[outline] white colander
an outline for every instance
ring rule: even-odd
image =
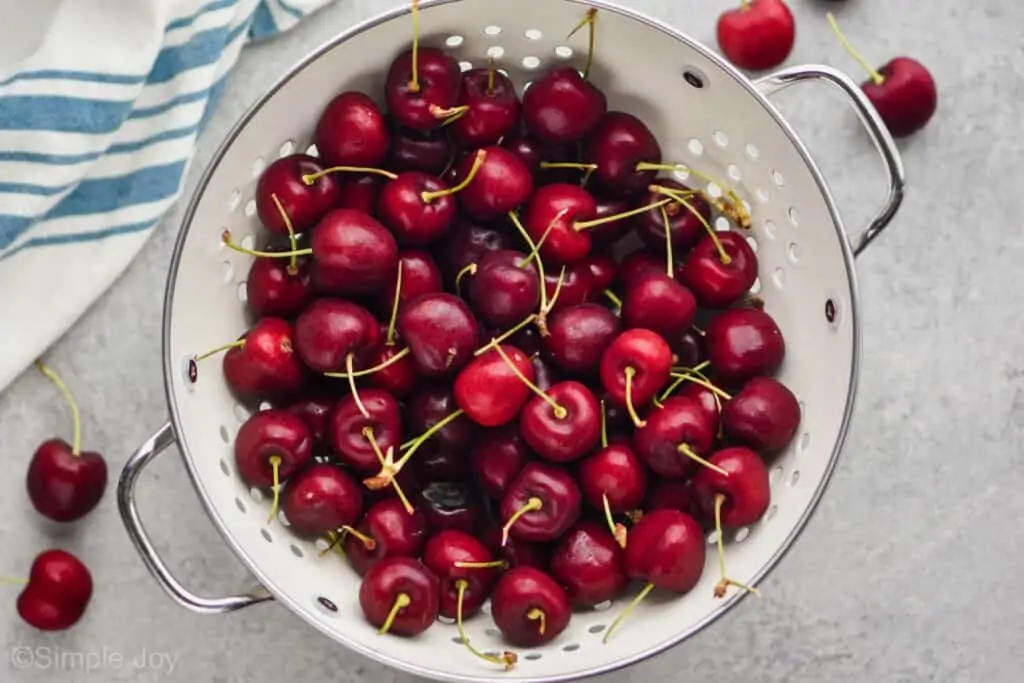
[[[423,42],[448,48],[468,69],[494,57],[520,88],[553,64],[582,65],[586,55],[586,30],[569,41],[565,36],[591,6],[599,7],[598,52],[592,79],[607,92],[610,106],[639,115],[660,140],[665,160],[689,165],[729,183],[748,204],[754,222],[750,235],[760,260],[759,294],[785,334],[788,355],[780,377],[798,396],[804,413],[799,435],[771,469],[772,505],[762,521],[732,534],[727,551],[731,577],[755,585],[775,565],[804,526],[826,486],[843,445],[853,407],[860,349],[854,257],[888,224],[903,199],[903,169],[892,139],[857,86],[842,74],[823,66],[795,67],[753,83],[696,41],[657,21],[608,3],[543,0],[442,0],[422,3],[421,19]],[[171,419],[131,457],[122,474],[117,497],[128,531],[151,572],[175,601],[197,612],[222,613],[276,598],[326,635],[366,656],[415,674],[447,681],[560,681],[604,672],[639,661],[676,644],[719,617],[742,597],[738,591],[721,601],[712,596],[718,573],[711,552],[702,582],[686,597],[651,595],[605,645],[603,632],[625,602],[575,614],[568,629],[547,646],[518,650],[519,664],[508,673],[468,655],[453,625],[438,624],[416,639],[381,636],[364,621],[358,603],[358,578],[336,554],[318,557],[317,548],[278,524],[266,525],[269,503],[242,483],[233,468],[232,441],[248,410],[237,404],[212,363],[197,384],[189,382],[186,363],[193,354],[237,337],[247,328],[243,283],[251,260],[222,246],[221,233],[226,228],[244,242],[258,242],[253,196],[258,174],[271,159],[308,148],[320,110],[339,91],[355,88],[379,98],[390,60],[410,43],[413,28],[407,11],[395,11],[350,30],[302,61],[251,108],[222,145],[195,193],[173,255],[164,310],[164,370]],[[175,580],[144,531],[132,495],[138,474],[155,456],[176,443],[201,500],[227,542],[256,577],[260,587],[239,596],[214,599],[199,597]],[[847,95],[882,156],[890,190],[882,209],[863,231],[848,239],[825,181],[796,134],[769,101],[769,94],[802,80],[826,81]],[[485,652],[505,649],[486,610],[466,624],[471,642]]]

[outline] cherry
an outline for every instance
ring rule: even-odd
[[[719,431],[722,406],[722,399],[720,394],[704,385],[684,380],[683,385],[673,394],[677,397],[688,399],[697,404],[704,414],[705,421],[712,426],[712,430],[716,433]]]
[[[428,629],[437,618],[439,609],[439,587],[438,578],[418,560],[406,557],[390,557],[380,561],[367,571],[360,586],[359,597],[360,605],[367,620],[383,634],[388,633],[409,637],[419,635]]]
[[[714,518],[721,572],[721,578],[715,589],[715,597],[724,597],[729,584],[750,592],[757,592],[751,587],[731,579],[726,575],[723,542],[723,527],[735,528],[752,524],[761,518],[769,507],[771,496],[768,470],[756,453],[746,447],[732,447],[717,451],[709,460],[717,469],[705,468],[696,474],[692,482],[693,491],[704,513]]]
[[[288,405],[286,409],[302,419],[306,423],[316,444],[327,444],[329,417],[336,400],[326,395],[317,394],[306,396]]]
[[[454,375],[468,363],[478,343],[480,337],[478,324],[468,306],[456,296],[446,293],[435,293],[422,296],[404,306],[398,315],[398,331],[409,347],[418,368],[423,375],[435,378]]]
[[[460,481],[467,478],[470,474],[469,454],[465,451],[457,451],[443,448],[439,443],[433,443],[420,449],[414,462],[413,461],[416,481],[444,481],[453,480]]]
[[[707,420],[707,414],[699,404],[687,398],[673,397],[665,401],[662,407],[651,412],[644,426],[635,431],[634,440],[637,455],[659,476],[669,478],[683,477],[690,473],[694,462],[705,463],[700,455],[708,452],[712,448],[715,436],[714,423]]]
[[[585,303],[560,310],[552,316],[548,324],[549,335],[544,339],[546,348],[554,362],[563,370],[580,375],[589,375],[598,373],[603,352],[620,331],[619,319],[607,309],[600,305]]]
[[[628,218],[620,218],[620,219],[598,225],[588,231],[590,237],[594,246],[603,248],[612,246],[627,234],[633,228],[632,221]],[[594,218],[601,219],[613,216],[618,216],[629,212],[633,207],[629,201],[618,198],[596,197],[597,203]],[[651,203],[655,203],[663,197],[655,197]]]
[[[613,196],[623,196],[641,192],[653,183],[657,171],[637,170],[640,163],[660,164],[662,157],[661,148],[653,134],[641,120],[631,114],[619,111],[610,111],[602,117],[597,128],[585,143],[583,157],[585,162],[596,165],[592,178],[605,192]]]
[[[390,135],[383,114],[371,98],[360,92],[351,91],[339,94],[326,105],[315,128],[314,139],[319,155],[329,166],[352,166],[373,167],[382,164],[388,154]]]
[[[634,328],[619,335],[605,350],[601,358],[600,375],[602,384],[614,401],[626,406],[634,423],[639,427],[643,424],[636,412],[635,406],[647,404],[668,379],[672,365],[672,352],[663,338],[650,330]]]
[[[68,629],[79,621],[84,614],[93,594],[93,582],[89,570],[76,556],[63,550],[51,549],[41,553],[34,559],[25,585],[17,600],[17,610],[21,619],[31,626],[42,631],[56,631]]]
[[[295,324],[295,346],[303,362],[312,370],[323,373],[336,373],[364,367],[381,344],[379,326],[371,313],[361,306],[341,299],[320,298],[313,301],[298,317]]]
[[[565,169],[557,169],[553,172],[542,171],[541,164],[546,161],[566,162],[574,160],[573,146],[557,145],[546,145],[523,128],[506,136],[501,146],[518,156],[532,173],[539,176],[538,180],[555,182],[556,177],[562,180],[561,175],[572,177],[576,175],[576,169],[572,169],[572,175],[567,174]],[[547,183],[539,181],[538,185]]]
[[[423,386],[411,397],[406,406],[405,417],[409,431],[422,435],[429,433],[433,443],[443,450],[464,451],[470,447],[475,433],[473,422],[459,410],[457,393],[450,387],[437,384]]]
[[[532,543],[513,537],[507,537],[502,545],[503,535],[501,527],[495,526],[483,535],[483,541],[494,555],[502,558],[507,564],[508,568],[525,566],[544,571],[549,566],[547,546]]]
[[[620,263],[617,275],[620,283],[625,287],[629,287],[632,282],[640,276],[647,273],[665,273],[665,261],[643,248],[627,254]]]
[[[400,305],[426,294],[442,292],[444,288],[441,272],[432,256],[428,252],[414,249],[400,251],[395,277],[377,295],[377,310],[386,315],[392,314],[395,304],[396,293]]]
[[[696,312],[697,302],[690,290],[662,272],[663,273],[648,273],[632,280],[623,297],[622,318],[626,326],[632,328],[644,328],[656,332],[666,339],[678,339],[691,328]]]
[[[679,192],[685,196],[692,210],[675,201],[660,207],[653,206],[665,195],[657,190],[649,190],[643,204],[652,206],[648,211],[637,218],[635,224],[637,232],[647,247],[663,254],[667,251],[667,238],[670,239],[672,248],[681,251],[693,247],[705,233],[705,224],[711,221],[711,208],[701,195],[692,193],[691,189],[670,178],[657,179],[657,186]],[[668,219],[668,235],[666,231],[666,215]]]
[[[630,582],[623,568],[621,551],[612,535],[600,526],[590,521],[581,521],[563,537],[553,551],[550,570],[552,577],[565,589],[568,599],[576,606],[587,607],[618,598]]]
[[[398,243],[404,246],[412,246],[429,244],[439,238],[449,229],[456,214],[456,201],[451,195],[451,189],[443,181],[419,171],[406,171],[385,185],[380,196],[377,214],[382,222],[392,230]]]
[[[593,280],[586,262],[582,261],[563,267],[559,274],[545,273],[545,294],[548,304],[544,311],[555,312],[588,302],[595,294]]]
[[[311,246],[314,257],[313,269],[314,281],[321,290],[330,294],[353,295],[374,293],[386,284],[395,271],[398,258],[398,249],[395,239],[387,229],[368,214],[351,209],[336,209],[325,216],[312,233]]]
[[[703,335],[692,328],[669,340],[669,345],[678,357],[678,364],[684,367],[694,367],[702,363],[706,358],[706,347]]]
[[[288,236],[291,231],[302,233],[310,230],[337,204],[339,197],[338,183],[332,176],[321,173],[324,169],[318,159],[304,154],[294,154],[276,160],[267,166],[260,176],[254,194],[257,216],[270,233]],[[309,175],[317,175],[317,181],[308,184],[302,179]]]
[[[828,13],[829,21],[845,50],[868,74],[869,78],[861,84],[861,88],[874,106],[891,134],[898,138],[906,137],[923,128],[933,116],[937,108],[937,88],[933,77],[925,66],[910,57],[895,57],[878,69],[872,68],[866,60],[856,52],[852,45],[840,30],[833,15]]]
[[[537,188],[524,213],[523,224],[534,243],[540,243],[540,254],[546,263],[567,264],[582,260],[590,253],[591,239],[587,230],[577,229],[576,225],[594,219],[598,205],[592,195],[579,186],[566,183],[557,183]]]
[[[507,233],[492,226],[484,226],[465,220],[456,220],[453,227],[437,247],[435,256],[444,273],[449,287],[453,287],[457,275],[472,264],[478,263],[486,252],[509,248],[514,248],[514,244]]]
[[[486,253],[478,263],[469,288],[469,300],[473,308],[483,321],[497,327],[511,327],[526,317],[537,308],[540,298],[540,283],[537,269],[524,253],[503,249]]]
[[[551,541],[559,537],[579,519],[581,504],[581,493],[575,479],[566,471],[557,467],[537,462],[526,464],[509,487],[500,504],[500,516],[504,523],[503,532],[506,539],[510,533],[519,539],[535,542]]]
[[[389,68],[384,93],[387,107],[392,117],[401,125],[417,131],[428,131],[439,127],[443,121],[454,113],[451,109],[455,103],[459,92],[461,72],[457,61],[440,49],[418,46],[418,36],[414,36],[413,47],[397,56]]]
[[[455,139],[465,147],[476,148],[497,144],[499,140],[513,131],[519,121],[521,105],[513,83],[508,77],[496,70],[493,63],[487,68],[472,69],[462,74],[462,83],[457,105],[467,107],[465,113],[452,124],[452,132]]]
[[[386,343],[378,348],[370,363],[374,370],[366,379],[369,385],[387,392],[399,399],[405,399],[416,389],[420,378],[415,364],[410,354],[406,348],[401,349],[395,344],[390,345]]]
[[[525,376],[528,382],[533,382],[533,369],[528,357],[516,348],[504,345],[500,352],[496,349],[489,350],[475,358],[456,377],[453,390],[456,403],[465,413],[467,417],[483,427],[498,427],[514,420],[530,396],[530,388],[520,377]]]
[[[224,376],[230,388],[242,399],[251,401],[295,395],[301,391],[307,381],[307,370],[295,353],[293,325],[279,318],[267,317],[258,321],[241,339],[193,357],[189,364],[189,374],[192,381],[197,381],[199,362],[221,351],[226,350],[223,361]]]
[[[348,534],[344,536],[343,546],[345,555],[356,572],[362,576],[383,559],[398,557],[418,557],[427,537],[427,529],[425,517],[417,510],[411,515],[405,510],[399,500],[392,498],[385,498],[373,504],[367,511],[358,526],[359,536]],[[372,543],[367,544],[364,539],[372,539]]]
[[[630,530],[630,539],[623,552],[623,565],[628,577],[647,581],[646,585],[606,630],[602,641],[606,642],[621,623],[655,587],[681,594],[687,593],[695,587],[701,578],[705,563],[705,547],[702,529],[692,517],[674,509],[660,509],[646,513]]]
[[[716,373],[726,382],[738,383],[755,376],[772,374],[779,368],[785,356],[785,343],[781,332],[773,318],[768,313],[756,308],[738,308],[725,311],[713,318],[707,327],[705,339],[708,347],[708,359]]]
[[[689,481],[676,479],[660,479],[655,481],[649,490],[643,507],[648,512],[661,509],[668,509],[680,511],[696,519],[703,516],[702,512],[693,492]]]
[[[701,306],[708,308],[725,308],[739,301],[749,290],[757,278],[758,263],[756,255],[744,237],[735,231],[726,231],[716,234],[711,234],[696,245],[684,262],[680,278],[682,283],[691,291]]]
[[[492,499],[500,500],[507,492],[512,482],[528,461],[529,453],[516,425],[509,424],[503,427],[482,432],[475,442],[470,455],[470,462],[477,482],[484,493]]]
[[[397,401],[387,392],[377,389],[361,389],[359,393],[346,396],[337,403],[330,416],[329,429],[330,442],[342,462],[362,472],[374,472],[381,466],[379,453],[384,454],[393,449],[397,449],[402,440],[401,414]]]
[[[461,208],[472,218],[482,221],[494,220],[517,208],[529,199],[534,190],[533,179],[529,170],[519,157],[502,147],[492,146],[480,149],[477,154],[465,157],[456,167],[456,176],[463,182],[470,177],[477,159],[484,158],[468,185],[457,194]]]
[[[791,441],[799,428],[801,412],[797,399],[787,387],[775,379],[767,377],[754,377],[745,383],[742,389],[723,405],[722,412],[722,425],[727,435],[734,441],[763,453],[775,453],[784,449]]]
[[[446,128],[424,132],[404,128],[394,124],[391,133],[391,143],[387,167],[396,172],[417,171],[435,176],[440,175],[452,160],[453,150],[448,138]]]
[[[466,481],[435,481],[422,484],[417,492],[417,509],[423,512],[429,531],[456,530],[468,533],[477,533],[483,521],[485,514],[480,500]]]
[[[540,389],[546,392],[553,386],[563,380],[549,362],[538,351],[530,357],[530,362],[533,367],[536,385]]]
[[[43,442],[34,453],[27,470],[26,483],[28,495],[36,511],[55,522],[70,522],[82,518],[94,509],[104,494],[108,478],[106,462],[100,453],[81,450],[81,422],[78,407],[63,380],[50,368],[38,360],[37,366],[57,387],[70,407],[73,421],[73,437],[71,445],[60,439],[50,439]]]
[[[284,490],[281,502],[282,510],[292,531],[302,536],[320,536],[356,524],[362,512],[363,498],[360,486],[337,465],[322,463],[315,463],[291,477]]]
[[[571,606],[565,591],[547,574],[530,566],[519,566],[504,573],[498,580],[492,593],[492,616],[504,639],[515,646],[526,647],[538,646],[553,640],[565,630],[571,618]]]
[[[543,142],[550,144],[566,144],[578,142],[595,130],[607,110],[607,100],[603,92],[583,77],[579,71],[569,66],[552,70],[542,78],[534,82],[524,94],[522,111],[525,124],[531,133]]]
[[[640,507],[647,490],[647,475],[643,464],[628,444],[609,444],[580,463],[578,474],[578,479],[584,500],[596,510],[604,510],[606,506],[611,513],[627,513]]]
[[[253,414],[239,429],[234,445],[236,468],[241,479],[250,486],[273,489],[273,502],[268,520],[272,520],[276,514],[280,498],[280,485],[311,461],[313,440],[309,428],[302,419],[290,412],[280,409],[270,409]]]
[[[456,618],[461,600],[461,618],[468,618],[476,614],[489,594],[501,562],[495,562],[490,550],[476,538],[462,531],[446,530],[437,533],[428,540],[423,551],[423,563],[439,577],[441,583],[440,604],[440,615],[447,618]],[[458,584],[465,581],[466,586],[460,590]]]
[[[592,253],[584,262],[589,273],[593,291],[603,291],[611,287],[614,283],[617,277],[618,265],[609,254]]]
[[[299,314],[309,301],[312,295],[308,260],[299,260],[296,267],[275,259],[254,259],[246,279],[247,306],[259,318],[270,316],[284,318],[291,318]]]
[[[379,198],[384,185],[384,177],[378,174],[368,173],[346,178],[340,181],[339,190],[339,197],[335,207],[354,210],[373,215],[376,211],[379,203]]]
[[[526,443],[541,456],[556,462],[569,462],[582,456],[596,445],[600,437],[600,407],[593,393],[584,385],[574,381],[565,381],[554,385],[541,395],[535,396],[522,409],[519,420],[520,430]]]
[[[719,46],[726,57],[738,67],[751,70],[765,70],[777,67],[784,62],[791,52],[795,41],[795,21],[789,8],[783,0],[741,0],[741,7],[722,13],[717,22],[717,37]]]

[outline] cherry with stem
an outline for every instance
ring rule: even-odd
[[[719,258],[723,265],[729,265],[732,259],[723,246],[715,230],[697,208],[687,201],[685,193],[660,185],[652,185],[649,189],[653,192],[666,195],[685,208],[701,223],[718,252]],[[674,271],[671,259],[671,249],[670,222],[667,212],[662,208],[668,247],[669,259],[668,273],[670,278],[674,276]]]
[[[401,445],[398,450],[405,453],[396,461],[392,447],[386,455],[380,455],[381,469],[377,475],[364,480],[363,484],[372,490],[378,490],[390,485],[396,486],[396,493],[399,489],[396,478],[414,454],[438,432],[464,414],[463,410],[459,409],[454,411],[439,421],[420,435]],[[412,508],[409,504],[406,509],[411,513]]]
[[[750,229],[752,221],[749,213],[735,190],[715,177],[683,164],[658,164],[646,162],[639,162],[636,167],[636,171],[653,171],[676,172],[687,174],[711,183],[715,183],[722,191],[722,196],[715,198],[708,197],[702,192],[697,192],[701,197],[716,207],[723,215],[743,229]]]
[[[395,462],[393,445],[389,447],[386,453],[382,451],[377,441],[372,427],[366,425],[361,432],[371,446],[381,466],[381,474],[363,481],[368,490],[379,490],[390,485],[398,496],[406,512],[410,515],[414,514],[415,510],[403,490],[396,477],[405,461]],[[373,550],[369,546],[367,550]]]
[[[589,79],[589,76],[594,60],[596,44],[596,28],[598,9],[592,8],[587,11],[585,16],[580,22],[568,35],[566,40],[570,39],[584,27],[588,27],[588,58],[582,75],[585,80]]]

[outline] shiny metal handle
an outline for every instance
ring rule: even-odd
[[[877,213],[859,233],[849,238],[855,256],[859,255],[889,224],[897,212],[903,200],[906,180],[904,166],[895,143],[878,113],[862,90],[849,76],[831,67],[820,65],[808,65],[788,68],[758,79],[755,83],[767,97],[798,82],[807,80],[822,81],[837,88],[847,96],[883,160],[887,176],[889,191],[884,204]]]
[[[221,598],[207,598],[196,595],[183,586],[171,573],[160,557],[145,530],[138,513],[134,494],[136,481],[144,468],[158,455],[176,442],[172,425],[168,422],[144,443],[139,448],[128,460],[121,473],[117,493],[118,506],[123,522],[132,541],[149,571],[168,595],[177,603],[195,612],[203,614],[220,614],[233,611],[272,599],[271,595],[261,585],[245,594]]]

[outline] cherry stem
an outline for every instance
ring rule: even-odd
[[[728,477],[729,473],[724,469],[700,456],[686,443],[681,443],[676,448],[677,452],[689,458],[702,466],[712,470],[723,476]]]
[[[457,561],[453,563],[453,566],[457,568],[476,569],[499,568],[505,568],[509,564],[503,560],[492,560],[494,561],[482,562],[469,562]]]
[[[200,362],[208,358],[221,352],[229,350],[233,348],[242,348],[245,344],[245,339],[241,339],[215,348],[199,355],[193,356],[192,361],[196,362]]]
[[[625,370],[625,399],[627,412],[637,428],[643,428],[647,423],[640,418],[635,409],[632,398],[632,386],[633,378],[636,373],[636,369],[629,365]]]
[[[568,213],[568,209],[562,209],[552,220],[547,227],[541,237],[532,248],[530,252],[520,265],[519,263],[519,268],[525,269],[532,259],[536,258],[540,261],[540,250],[546,240],[554,228],[563,217]]]
[[[443,418],[423,433],[400,447],[400,450],[406,450],[405,455],[395,464],[395,472],[397,473],[420,447],[439,431],[464,414],[463,409],[458,409]]]
[[[622,301],[615,293],[610,290],[606,289],[603,293],[615,306],[621,309],[623,305]]]
[[[14,584],[19,585],[25,585],[29,583],[29,581],[27,578],[13,577],[0,577],[0,583]]]
[[[36,360],[36,364],[39,371],[54,383],[71,409],[73,424],[72,455],[76,457],[79,456],[81,448],[81,422],[79,409],[69,389],[57,373],[40,360]]]
[[[671,221],[665,206],[661,206],[660,210],[663,222],[666,242],[666,273],[669,278],[674,278],[674,268],[673,243],[671,233]]]
[[[496,64],[493,57],[488,57],[488,75],[486,95],[493,96],[495,83]]]
[[[715,177],[682,164],[654,164],[646,162],[639,162],[636,168],[637,171],[667,171],[685,173],[708,182],[718,185],[729,198],[731,204],[726,202],[723,197],[712,198],[699,191],[690,191],[690,194],[698,194],[714,205],[726,216],[735,222],[742,228],[746,229],[750,228],[751,220],[749,215],[740,198],[732,188]]]
[[[546,631],[546,614],[541,608],[533,608],[526,615],[527,619],[534,620],[539,622],[538,631],[539,635],[544,635]]]
[[[290,259],[294,256],[301,256],[310,255],[314,252],[311,248],[299,249],[283,252],[271,252],[249,249],[236,244],[232,240],[232,236],[229,230],[222,231],[222,241],[224,245],[233,250],[240,253],[255,257],[266,258],[286,258]]]
[[[395,619],[400,611],[411,604],[412,600],[408,594],[403,592],[397,595],[392,607],[385,622],[378,631],[378,635],[384,635],[389,631]]]
[[[720,261],[724,265],[728,265],[733,261],[724,248],[715,230],[699,211],[684,198],[682,194],[672,189],[661,186],[653,185],[650,189],[666,195],[683,206],[702,224],[709,236],[718,252]]]
[[[857,62],[867,73],[875,85],[879,86],[884,83],[885,78],[863,58],[841,30],[833,13],[829,11],[826,16],[831,27],[847,54]]]
[[[495,345],[494,349],[502,358],[517,377],[534,393],[548,404],[552,409],[555,417],[560,420],[565,419],[568,415],[568,411],[521,372],[504,350],[499,345]]]
[[[366,407],[363,403],[359,395],[355,380],[355,373],[353,365],[354,359],[354,354],[350,353],[346,357],[346,373],[344,374],[348,379],[351,393],[358,409],[365,419],[370,419],[370,415]]]
[[[564,264],[560,270],[559,277],[556,283],[555,289],[550,298],[547,304],[541,312],[540,317],[545,319],[548,312],[549,314],[556,304],[562,289],[566,272],[566,267]]]
[[[615,522],[611,509],[609,500],[606,494],[602,494],[603,507],[605,518],[613,537],[620,547],[624,549],[627,544],[627,530],[622,524]]]
[[[333,548],[337,553],[343,557],[345,557],[345,553],[341,543],[344,538],[345,532],[345,528],[341,528],[340,532],[329,531],[327,535],[330,542],[329,546],[317,555],[321,557],[325,555]]]
[[[397,269],[396,288],[389,320],[386,337],[385,346],[395,346],[395,333],[397,317],[400,301],[400,297],[403,284],[403,263],[399,261]]]
[[[344,525],[336,532],[330,532],[331,541],[330,545],[317,555],[321,558],[332,550],[336,548],[340,549],[342,541],[346,535],[350,535],[354,537],[362,543],[367,551],[373,552],[376,548],[376,543],[375,539],[368,535],[363,533],[348,525]]]
[[[419,19],[419,0],[411,0],[411,10],[413,25],[413,34],[411,64],[411,78],[408,87],[410,91],[415,94],[420,92],[420,87],[418,69],[418,55],[420,26]]]
[[[508,543],[509,531],[518,519],[529,512],[543,509],[543,501],[537,497],[530,497],[525,505],[515,512],[509,519],[502,528],[502,538],[501,545],[504,547]]]
[[[532,252],[539,250],[529,233],[522,224],[518,216],[514,211],[510,211],[508,215],[510,220],[516,228]],[[546,284],[546,278],[542,258],[537,258],[537,267],[540,286],[540,310],[542,314],[546,309],[547,305]],[[542,336],[547,336],[546,325],[538,325]],[[543,319],[538,322],[543,323]]]
[[[705,361],[700,364],[692,368],[684,368],[680,370],[680,374],[676,375],[673,383],[660,395],[660,400],[664,401],[680,386],[687,381],[689,373],[693,373],[697,377],[707,381],[707,377],[701,372],[704,368],[710,365],[710,361]],[[713,394],[717,402],[719,398],[717,394]]]
[[[542,161],[540,164],[540,169],[544,170],[565,169],[582,170],[592,172],[598,169],[598,165],[591,163],[565,162],[546,162]]]
[[[760,597],[760,592],[755,588],[727,577],[721,516],[721,509],[726,499],[725,494],[717,493],[714,499],[714,513],[716,532],[716,544],[721,578],[714,588],[714,597],[723,598],[729,585],[739,588]]]
[[[612,634],[617,628],[632,612],[635,608],[655,587],[653,583],[648,583],[629,604],[615,619],[606,631],[602,639],[603,643],[607,644],[608,640]]]
[[[267,524],[271,524],[277,513],[280,500],[280,467],[283,461],[282,457],[278,455],[273,455],[269,457],[268,461],[272,468],[272,488],[273,496],[271,508],[267,520]]]
[[[381,466],[381,472],[374,477],[364,480],[364,485],[371,490],[378,490],[391,484],[407,513],[412,515],[415,511],[396,478],[401,466],[394,463],[394,448],[390,446],[385,456],[376,440],[372,426],[365,426],[361,432],[370,444]]]
[[[582,75],[584,79],[588,79],[592,67],[595,54],[597,9],[593,8],[588,10],[585,17],[567,36],[567,40],[571,38],[584,26],[588,26],[589,31],[588,42],[588,57],[585,68]]]
[[[276,193],[272,193],[271,197],[287,229],[289,238],[290,248],[294,253],[298,249],[297,238],[292,222]],[[293,276],[298,273],[298,256],[293,253],[291,260],[287,270],[288,274]]]
[[[643,214],[652,209],[662,207],[672,202],[675,198],[671,198],[640,207],[624,212],[587,221],[579,222],[574,222],[573,229],[578,232],[635,216]]]
[[[436,105],[430,105],[429,112],[437,119],[442,120],[441,127],[449,125],[460,119],[467,114],[470,108],[469,105],[463,105],[446,108],[440,107]]]
[[[474,353],[474,357],[478,357],[484,353],[502,343],[538,319],[536,314],[531,314],[522,321],[499,336],[494,338],[487,344],[478,349]]]
[[[461,641],[470,653],[483,660],[501,666],[506,670],[511,670],[517,661],[517,654],[510,652],[503,652],[499,657],[486,654],[473,647],[465,633],[463,625],[463,611],[464,595],[469,585],[465,579],[458,579],[456,583],[457,593],[456,616],[456,624]]]
[[[461,283],[463,278],[467,275],[475,275],[477,271],[477,263],[471,263],[460,270],[457,274],[455,281],[456,294],[461,297]]]
[[[411,353],[410,348],[406,347],[390,358],[370,368],[359,371],[339,373],[337,372],[329,372],[323,373],[325,377],[338,378],[347,378],[351,379],[371,375],[377,372],[385,369],[403,359]],[[361,405],[360,400],[356,398],[357,405]],[[356,396],[354,390],[352,395]]]
[[[474,179],[485,160],[486,156],[486,151],[482,149],[476,153],[474,162],[469,172],[464,180],[453,187],[431,192],[425,191],[421,193],[421,198],[424,203],[429,204],[435,200],[441,198],[455,194],[466,188]]]
[[[338,172],[379,175],[394,181],[398,177],[395,173],[382,169],[370,167],[346,166],[333,166],[311,174],[306,174],[302,175],[302,180],[305,185],[310,186],[321,178],[330,174]]]
[[[607,420],[606,409],[606,402],[602,399],[600,402],[600,416],[601,438],[601,444],[602,448],[608,448]]]
[[[731,400],[732,396],[719,388],[712,383],[690,374],[686,373],[671,373],[672,377],[697,384],[711,391],[718,396],[726,400]]]

